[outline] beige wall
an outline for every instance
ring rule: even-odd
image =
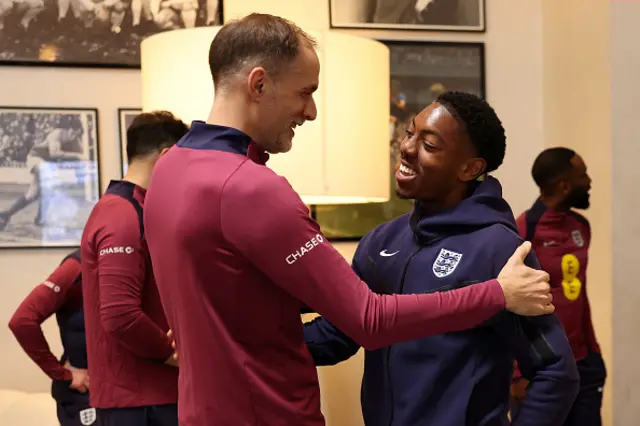
[[[542,7],[537,0],[493,0],[487,7],[487,32],[482,34],[396,32],[356,32],[360,34],[389,39],[426,40],[486,41],[486,73],[488,98],[500,115],[508,132],[509,143],[506,162],[497,175],[503,181],[506,196],[517,213],[526,208],[536,195],[529,174],[530,165],[543,143]],[[34,68],[0,67],[0,91],[4,105],[97,107],[99,111],[101,174],[104,188],[109,178],[119,177],[119,152],[117,136],[117,107],[138,107],[140,87],[138,70],[76,70],[60,68]],[[3,361],[0,365],[0,388],[9,387],[18,389],[48,391],[48,380],[24,355],[11,336],[6,325],[12,312],[26,294],[56,266],[67,251],[63,250],[0,250],[0,270],[3,274],[0,308],[0,345],[3,349]],[[320,369],[324,411],[330,426],[356,426],[362,424],[359,405],[359,393],[362,359],[360,355],[339,366]],[[328,1],[296,2],[286,6],[285,1],[234,0],[225,4],[225,11],[239,14],[256,10],[269,11],[287,16],[297,13],[299,24],[319,28],[328,26]],[[58,354],[60,347],[54,322],[50,320],[45,327],[47,336]],[[355,244],[341,244],[338,249],[350,260]]]
[[[640,180],[638,161],[640,157],[640,141],[638,135],[638,112],[640,108],[640,85],[637,80],[640,75],[640,50],[637,45],[640,38],[640,2],[612,2],[609,16],[610,28],[609,46],[610,50],[610,107],[609,111],[611,134],[610,139],[611,151],[610,162],[605,158],[591,158],[602,167],[610,166],[610,203],[604,207],[611,215],[611,271],[612,283],[609,314],[612,331],[612,352],[608,357],[612,367],[608,369],[614,384],[610,393],[613,422],[616,426],[636,425],[640,416],[640,386],[640,367],[637,356],[640,346],[638,336],[640,289],[637,270],[638,238],[640,234],[640,224],[636,216],[640,210],[640,192],[637,185]]]
[[[610,2],[592,1],[588,7],[584,7],[584,2],[580,0],[561,1],[545,0],[543,12],[544,120],[545,146],[567,146],[576,150],[585,159],[593,182],[592,197],[592,208],[585,212],[592,225],[593,233],[588,274],[588,286],[593,315],[594,326],[607,364],[612,371],[613,348],[611,312],[612,289],[611,190],[611,129],[610,110],[611,106],[610,87]],[[613,381],[609,380],[604,396],[603,416],[607,426],[612,424],[612,409]]]
[[[640,38],[640,3],[631,1],[591,1],[587,8],[582,0],[553,1],[545,0],[543,11],[543,53],[545,146],[570,146],[585,158],[593,182],[592,206],[586,213],[594,229],[588,274],[589,290],[595,328],[602,348],[609,375],[605,391],[604,417],[605,425],[627,426],[637,424],[640,411],[637,404],[639,393],[637,384],[640,374],[636,354],[640,348],[637,337],[637,325],[640,320],[637,307],[640,296],[635,265],[637,240],[640,230],[636,217],[640,202],[636,183],[640,177],[637,162],[640,151],[637,133],[637,112],[640,105],[640,87],[637,82],[640,71],[640,53],[637,42]]]

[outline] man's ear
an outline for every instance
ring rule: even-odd
[[[475,180],[480,176],[485,173],[486,167],[486,161],[481,158],[477,157],[471,159],[464,164],[461,169],[459,175],[459,179],[463,182],[467,182]]]
[[[248,76],[247,82],[248,86],[248,90],[251,98],[256,99],[260,99],[265,92],[266,76],[267,78],[264,68],[260,67],[255,67],[257,68],[252,69]]]
[[[558,183],[558,192],[564,196],[566,196],[571,192],[572,188],[572,187],[568,181],[564,180],[560,180]]]

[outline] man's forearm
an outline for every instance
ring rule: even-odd
[[[54,380],[71,380],[71,372],[64,368],[52,353],[41,329],[39,325],[26,325],[16,326],[12,324],[10,326],[18,342],[26,353],[40,368],[47,375]]]
[[[141,308],[140,295],[134,291],[133,278],[103,274],[100,278],[101,297],[100,304],[100,312],[103,329],[140,357],[162,360],[168,359],[173,352],[165,331],[160,328]]]
[[[120,309],[102,310],[102,323],[104,330],[115,338],[130,350],[141,357],[160,360],[165,360],[170,357],[173,352],[165,332],[152,321],[140,308],[134,307],[124,307]]]

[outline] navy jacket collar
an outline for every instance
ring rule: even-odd
[[[192,149],[215,150],[243,155],[260,164],[265,164],[270,156],[252,140],[250,136],[243,132],[233,128],[217,125],[209,124],[202,121],[193,121],[189,132],[177,144],[178,146]]]

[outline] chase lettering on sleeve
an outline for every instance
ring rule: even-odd
[[[110,254],[130,254],[134,251],[133,247],[129,246],[117,246],[113,247],[108,247],[100,250],[99,255],[102,256]]]
[[[318,234],[306,242],[297,250],[286,257],[286,262],[290,265],[294,263],[307,253],[320,244],[325,240],[321,234]]]

